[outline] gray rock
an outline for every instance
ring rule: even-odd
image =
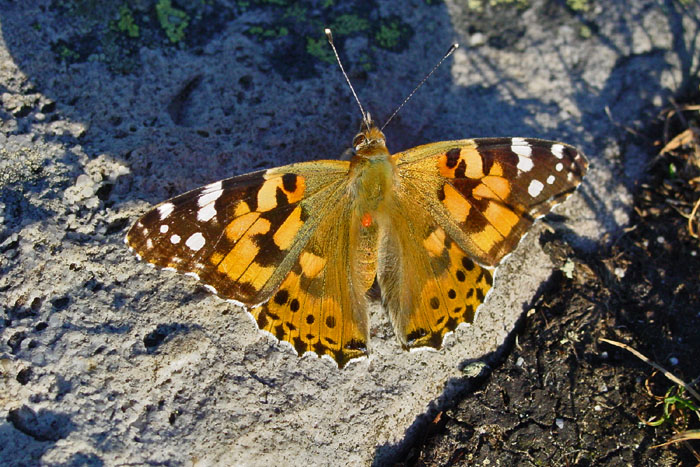
[[[389,463],[410,443],[415,427],[468,385],[463,370],[478,375],[498,356],[514,326],[555,266],[538,245],[539,224],[499,269],[494,290],[472,326],[458,329],[439,351],[403,352],[379,303],[372,308],[372,357],[339,370],[325,358],[298,357],[287,347],[260,333],[245,312],[210,295],[190,278],[150,269],[130,255],[121,241],[127,227],[151,205],[192,188],[236,174],[297,161],[338,157],[350,144],[360,117],[336,64],[280,58],[279,48],[311,40],[302,33],[262,42],[244,33],[254,24],[274,21],[275,9],[250,9],[231,16],[203,42],[175,46],[152,39],[142,22],[137,52],[122,59],[108,41],[87,60],[70,63],[87,20],[76,11],[44,8],[49,2],[3,2],[0,80],[2,95],[0,206],[0,301],[4,314],[0,334],[0,460],[3,465],[52,464],[242,464],[367,465]],[[395,14],[415,32],[398,51],[387,51],[361,34],[348,42],[352,61],[345,63],[363,102],[380,122],[390,114],[455,39],[466,43],[411,100],[386,130],[390,150],[396,151],[431,141],[490,136],[523,136],[562,140],[580,147],[591,159],[591,169],[580,190],[557,211],[568,218],[554,227],[578,248],[593,252],[628,223],[632,188],[650,157],[627,132],[642,130],[665,102],[689,82],[688,72],[699,62],[698,50],[687,46],[698,36],[697,24],[685,12],[648,0],[613,3],[578,12],[538,0],[522,9],[510,6],[477,12],[451,0],[439,5],[382,1],[370,18]],[[106,19],[121,17],[105,2]],[[116,29],[97,32],[101,41]],[[128,73],[109,71],[115,63]]]

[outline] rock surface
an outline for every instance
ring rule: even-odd
[[[469,386],[464,372],[488,368],[553,266],[537,242],[540,224],[499,269],[494,290],[473,326],[456,331],[438,352],[404,352],[399,346],[380,305],[372,309],[372,357],[340,371],[330,362],[309,356],[300,359],[259,330],[241,309],[217,299],[189,278],[152,270],[129,254],[122,242],[127,227],[149,206],[184,191],[232,175],[297,161],[337,157],[349,146],[360,116],[336,65],[319,60],[280,59],[280,41],[255,39],[250,27],[283,14],[277,8],[252,8],[227,17],[198,41],[142,45],[130,59],[139,65],[122,75],[97,51],[84,60],[68,60],[87,29],[85,16],[43,0],[30,5],[0,0],[0,117],[0,300],[4,320],[0,325],[0,463],[7,465],[47,464],[196,463],[266,465],[286,463],[367,465],[391,463],[422,418]],[[681,10],[642,0],[603,7],[592,1],[585,12],[544,1],[477,11],[450,0],[443,4],[379,1],[373,18],[397,15],[413,32],[402,47],[379,47],[380,41],[358,33],[344,42],[341,51],[359,95],[375,117],[384,120],[455,40],[464,44],[414,97],[386,130],[390,150],[396,151],[426,142],[469,137],[524,136],[563,140],[582,149],[593,164],[581,189],[556,212],[568,220],[551,224],[564,239],[590,251],[626,224],[631,204],[629,190],[641,174],[649,155],[634,147],[620,147],[621,136],[657,112],[660,105],[687,85],[687,71],[698,64],[698,50],[687,46],[698,35],[698,25]],[[289,34],[281,42],[307,41],[307,37]],[[372,66],[361,66],[369,53]]]

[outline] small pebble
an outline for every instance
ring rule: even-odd
[[[473,34],[472,34],[469,39],[469,45],[472,47],[477,47],[485,44],[486,42],[486,36],[483,34],[478,32]]]
[[[560,418],[557,418],[555,421],[556,426],[560,429],[563,429],[564,427],[564,420]]]

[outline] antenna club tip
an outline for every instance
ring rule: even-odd
[[[452,46],[455,50],[456,49],[460,47],[460,44],[458,43],[454,43],[453,42]]]
[[[325,35],[327,36],[329,40],[332,40],[332,33],[330,28],[325,28],[324,31]]]

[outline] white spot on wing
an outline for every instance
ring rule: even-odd
[[[533,160],[528,157],[524,157],[526,156],[519,155],[519,160],[517,166],[518,169],[523,172],[528,172],[532,169],[534,165]]]
[[[532,180],[529,185],[528,188],[528,192],[533,198],[538,196],[542,191],[544,187],[544,186],[540,181],[536,180]]]
[[[200,208],[197,214],[197,219],[202,222],[207,222],[213,218],[217,214],[214,203],[209,204]]]
[[[181,241],[181,237],[179,235],[175,234],[173,234],[170,238],[171,243],[176,244],[177,244]]]
[[[201,232],[197,232],[189,237],[185,242],[186,246],[190,248],[191,250],[196,251],[200,250],[206,243],[204,238]]]
[[[146,245],[147,249],[152,249],[153,247],[153,243],[151,239],[150,238],[146,240]]]
[[[206,186],[203,190],[201,195],[198,201],[198,206],[202,207],[215,201],[221,196],[222,192],[222,185],[221,181],[219,181]]]
[[[563,154],[564,146],[561,144],[553,144],[551,150],[553,155],[558,159],[563,159]]]
[[[557,163],[555,167],[555,170],[558,171],[562,171],[563,169],[563,164],[561,163]]]
[[[168,232],[169,228],[170,227],[166,224],[162,224],[160,227],[160,232],[164,234]]]
[[[172,203],[165,203],[157,207],[158,213],[159,211],[160,219],[162,220],[168,217],[173,211],[175,207]]]
[[[553,175],[549,175],[551,176],[548,176],[547,181],[546,179],[547,184],[553,184],[555,180],[555,177]]]
[[[511,143],[511,150],[518,155],[526,157],[530,157],[532,153],[532,149],[528,142],[523,138],[512,138]]]
[[[523,172],[529,172],[534,166],[533,162],[531,158],[532,152],[532,148],[527,141],[523,138],[516,137],[511,139],[511,151],[517,155],[519,159],[517,166],[518,169]]]

